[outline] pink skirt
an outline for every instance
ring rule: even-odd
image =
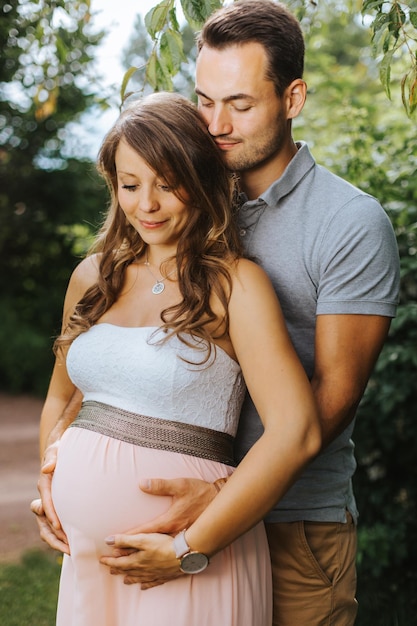
[[[195,576],[186,575],[158,587],[142,591],[139,584],[125,585],[122,576],[111,575],[108,568],[99,562],[100,556],[111,553],[104,540],[107,536],[127,531],[158,516],[169,508],[171,499],[144,494],[138,487],[139,480],[152,477],[159,478],[193,477],[211,482],[232,472],[232,468],[221,463],[174,452],[142,447],[74,426],[67,430],[62,439],[52,488],[55,507],[69,541],[71,556],[64,555],[58,599],[57,626],[270,626],[272,622],[272,591],[269,552],[263,524],[257,526],[212,558],[208,569]]]

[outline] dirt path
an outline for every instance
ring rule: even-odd
[[[29,508],[30,501],[37,496],[36,482],[39,470],[38,437],[39,417],[42,405],[42,400],[27,396],[11,396],[0,392],[0,561],[13,561],[19,559],[22,553],[29,548],[45,548],[45,544],[40,540],[35,519]]]

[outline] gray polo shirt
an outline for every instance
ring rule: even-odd
[[[399,262],[397,245],[391,222],[377,200],[316,164],[305,143],[298,143],[299,150],[281,177],[270,186],[257,200],[244,202],[239,212],[240,229],[247,253],[260,263],[271,278],[279,298],[293,343],[310,379],[314,369],[314,341],[316,316],[328,314],[363,314],[395,317],[399,286]],[[303,520],[318,521],[345,521],[347,508],[356,519],[357,511],[350,481],[355,470],[354,446],[351,439],[353,423],[312,462],[267,518],[270,522]],[[238,460],[242,457],[262,433],[262,425],[251,400],[247,394],[242,411],[236,445]]]

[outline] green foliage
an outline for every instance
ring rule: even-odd
[[[372,39],[375,55],[380,58],[380,79],[389,98],[391,98],[391,69],[397,66],[393,63],[397,57],[400,61],[398,70],[403,74],[401,80],[401,94],[404,107],[409,117],[413,114],[417,107],[417,2],[413,0],[406,2],[401,2],[394,0],[388,4],[385,0],[364,0],[362,11],[365,16],[373,15],[372,30]],[[408,62],[404,60],[404,56],[408,56]]]
[[[356,493],[361,514],[359,530],[359,597],[362,616],[372,614],[380,619],[392,620],[385,623],[407,625],[414,623],[417,607],[415,592],[417,582],[416,561],[417,557],[416,498],[417,473],[415,463],[414,421],[417,398],[415,383],[417,372],[416,339],[417,304],[411,303],[402,306],[397,320],[393,323],[391,335],[380,358],[360,409],[356,431],[358,467],[355,479]]]
[[[14,391],[24,390],[44,395],[52,363],[52,338],[59,332],[63,299],[70,272],[88,245],[88,237],[101,221],[100,211],[104,210],[106,202],[106,193],[102,182],[97,179],[92,162],[69,160],[64,170],[46,171],[35,168],[28,170],[26,178],[21,175],[4,181],[10,204],[0,234],[0,248],[3,261],[3,270],[0,276],[0,312],[3,321],[0,327],[0,346],[3,356],[0,362],[0,378],[2,388]]]
[[[144,95],[154,90],[147,80],[147,61],[153,53],[154,45],[150,36],[143,23],[140,15],[138,15],[135,22],[132,36],[123,52],[122,57],[123,66],[128,68],[123,78],[121,89],[121,101],[131,96]],[[186,24],[180,28],[180,35],[183,48],[183,54],[187,62],[181,64],[180,70],[172,78],[172,86],[174,90],[190,98],[194,96],[194,69],[196,53],[195,44],[195,34],[187,23]],[[126,92],[128,83],[130,91]],[[180,36],[176,33],[176,37]]]
[[[73,116],[84,109],[87,101],[92,99],[92,95],[87,88],[87,82],[80,86],[80,79],[87,71],[93,59],[91,52],[102,37],[103,33],[94,33],[90,26],[89,1],[71,0],[67,2],[55,2],[21,3],[16,0],[8,0],[0,11],[0,34],[4,59],[0,73],[0,101],[6,102],[10,101],[11,109],[19,113],[30,112],[32,118],[42,127],[45,121],[55,114],[48,128],[53,131],[60,127],[62,119],[70,114]],[[13,124],[15,141],[11,144],[14,148],[20,127]],[[25,148],[36,150],[38,146],[31,146],[25,142]]]
[[[154,43],[152,51],[147,63],[146,76],[147,81],[154,90],[166,90],[170,91],[173,89],[172,78],[179,71],[182,62],[186,60],[183,50],[183,45],[179,26],[176,15],[175,4],[173,0],[163,0],[146,14],[145,19],[145,25],[148,32]]]
[[[20,17],[17,28],[10,32],[9,41],[16,41],[15,47],[9,45],[5,66],[10,70],[19,57],[22,48],[29,60],[24,71],[21,66],[21,81],[31,88],[25,89],[40,120],[46,118],[57,109],[57,101],[74,66],[87,60],[89,47],[84,46],[84,39],[90,20],[90,0],[71,0],[67,2],[52,2],[45,0],[36,4],[30,3],[31,10],[25,11],[19,7],[18,0],[11,0],[4,5],[3,13],[16,12]],[[402,2],[395,0],[364,0],[361,7],[364,20],[371,23],[373,52],[379,63],[380,79],[389,98],[391,97],[392,70],[401,76],[400,87],[403,105],[408,115],[412,116],[417,106],[417,0]],[[198,30],[213,11],[225,4],[227,0],[163,0],[150,9],[145,18],[145,25],[153,45],[144,63],[145,81],[155,90],[170,90],[174,88],[173,79],[187,60],[185,53],[177,11],[180,5],[186,21],[192,32]],[[352,0],[346,3],[335,3],[331,0],[287,0],[287,4],[303,22],[314,21],[315,7],[339,11],[350,19],[358,3]],[[133,65],[124,76],[121,88],[122,101],[128,96],[127,87],[130,79],[139,68]],[[61,14],[77,22],[77,28],[68,28],[65,20],[59,21]],[[102,35],[89,33],[90,43],[97,43]],[[100,100],[105,107],[105,97]]]
[[[401,172],[407,158],[411,161],[406,181],[400,173],[387,192],[386,203],[397,234],[401,260],[401,301],[397,317],[392,323],[391,330],[360,408],[357,429],[357,457],[359,461],[355,482],[362,519],[359,536],[360,573],[364,582],[362,597],[364,608],[378,600],[385,609],[385,620],[390,614],[393,624],[411,625],[417,612],[417,599],[414,592],[417,586],[417,572],[415,566],[417,559],[417,468],[415,462],[415,414],[417,403],[417,267],[416,251],[417,221],[416,146],[406,142],[392,155]]]
[[[153,43],[152,47],[145,62],[145,76],[142,86],[143,90],[147,82],[154,91],[172,91],[174,87],[173,79],[188,60],[184,44],[188,37],[184,38],[184,33],[188,30],[195,31],[199,29],[212,12],[222,5],[221,0],[181,0],[181,7],[188,25],[188,29],[180,26],[177,15],[177,0],[163,0],[148,11],[145,17],[145,27]],[[123,79],[121,93],[122,101],[131,94],[126,92],[127,85],[130,79],[140,67],[132,66],[127,71]]]
[[[89,79],[94,47],[101,35],[92,35],[88,17],[88,4],[73,0],[63,3],[40,2],[23,5],[13,0],[0,8],[0,45],[6,61],[0,65],[0,250],[2,261],[0,277],[0,350],[3,356],[0,362],[0,385],[5,390],[44,393],[52,363],[52,336],[59,331],[63,294],[79,247],[80,235],[75,226],[81,223],[89,231],[101,220],[100,211],[104,209],[105,195],[91,163],[66,159],[62,153],[67,123],[92,104],[94,97]],[[66,24],[65,32],[57,25]]]
[[[378,59],[380,80],[385,89],[387,96],[391,99],[392,69],[401,76],[400,87],[403,106],[408,116],[412,116],[417,108],[417,0],[409,0],[403,3],[396,0],[363,0],[361,8],[363,19],[370,24],[370,37],[367,45],[372,44],[373,55]],[[149,11],[145,18],[145,26],[153,42],[153,46],[145,62],[145,81],[155,90],[173,90],[173,77],[177,75],[186,60],[183,47],[179,23],[177,17],[178,0],[162,0]],[[285,0],[289,7],[305,25],[314,21],[317,7],[323,12],[336,10],[347,19],[352,19],[358,3],[353,0],[346,3],[339,3],[332,0]],[[197,31],[214,10],[226,4],[226,0],[179,0],[188,25],[193,31]],[[122,102],[127,96],[126,89],[129,81],[136,69],[130,68],[124,76],[121,92]]]
[[[60,565],[60,557],[55,554],[49,554],[38,552],[30,552],[25,555],[21,563],[15,564],[0,564],[0,623],[4,626],[53,626],[55,621]]]
[[[401,260],[401,294],[397,317],[392,323],[389,337],[381,354],[359,410],[354,436],[358,466],[354,479],[354,487],[360,513],[358,536],[358,588],[359,610],[357,626],[408,626],[415,623],[417,574],[415,564],[417,557],[417,471],[415,461],[416,447],[414,435],[414,425],[417,402],[417,223],[417,145],[412,121],[398,114],[398,110],[388,107],[378,79],[377,67],[367,45],[368,33],[357,21],[344,22],[341,16],[333,13],[332,19],[326,18],[319,10],[307,36],[306,76],[309,87],[309,95],[303,116],[296,124],[295,134],[312,144],[315,156],[330,169],[378,198],[387,211],[395,228]]]

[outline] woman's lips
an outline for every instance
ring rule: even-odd
[[[162,221],[155,222],[151,222],[140,220],[141,225],[146,229],[156,229],[162,226],[166,223],[166,220]]]

